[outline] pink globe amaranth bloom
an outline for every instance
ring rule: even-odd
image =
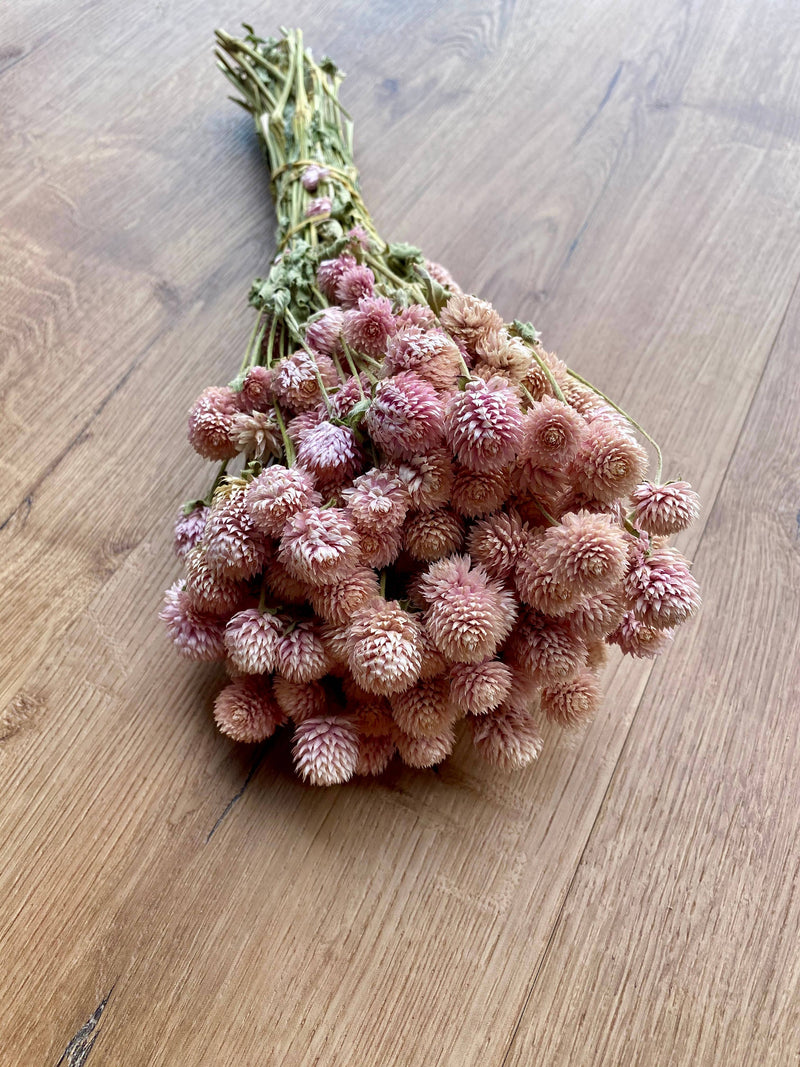
[[[343,332],[346,341],[350,348],[377,359],[382,358],[385,353],[388,339],[396,332],[397,324],[393,314],[391,302],[386,297],[368,296],[364,295],[359,299],[356,306],[345,312]],[[340,289],[349,280],[347,275],[340,284]]]
[[[306,683],[299,683],[291,681],[277,674],[273,679],[273,691],[275,699],[283,714],[297,724],[309,718],[323,716],[328,708],[328,698],[323,685],[319,680]]]
[[[238,451],[248,456],[261,459],[268,456],[282,457],[283,443],[274,411],[264,412],[254,411],[250,413],[241,412],[233,416],[231,433]]]
[[[450,700],[450,689],[448,676],[443,674],[424,681],[419,681],[401,693],[395,695],[390,699],[392,717],[399,728],[405,734],[413,738],[442,736],[458,717],[458,711]]]
[[[488,381],[471,379],[464,391],[453,395],[448,402],[445,415],[445,430],[448,443],[463,466],[478,472],[496,470],[512,462],[520,449],[523,437],[523,417],[517,395],[501,377],[493,377]]]
[[[436,320],[433,312],[429,306],[421,304],[411,304],[400,311],[397,316],[398,329],[402,329],[406,327],[418,327],[423,330],[427,330],[432,328],[436,325]]]
[[[618,646],[624,654],[630,655],[638,658],[653,658],[659,655],[671,644],[674,632],[671,628],[667,629],[655,629],[645,625],[637,619],[633,612],[626,612],[616,629],[608,635],[607,641]]]
[[[450,298],[440,314],[440,322],[447,332],[464,343],[468,349],[474,352],[486,336],[503,329],[503,319],[490,304],[472,295],[456,292]]]
[[[456,470],[451,497],[451,504],[454,510],[463,516],[470,518],[487,515],[495,511],[507,500],[510,490],[510,479],[507,471],[503,469],[479,473],[463,467]]]
[[[287,522],[283,532],[278,558],[295,578],[311,585],[322,585],[337,581],[360,563],[357,534],[348,515],[342,509],[311,507],[292,516]]]
[[[225,645],[230,661],[237,670],[253,675],[270,674],[275,670],[277,643],[282,628],[280,622],[275,615],[262,611],[258,608],[249,608],[234,614],[225,627]]]
[[[350,252],[343,252],[339,257],[322,261],[317,270],[317,283],[320,289],[329,301],[335,302],[337,284],[344,273],[357,265],[355,257]]]
[[[188,659],[199,661],[207,661],[220,660],[226,657],[223,643],[224,621],[218,617],[194,608],[187,595],[181,588],[181,582],[176,582],[166,592],[163,606],[158,618],[165,624],[169,636],[182,656]]]
[[[388,376],[405,371],[411,371],[428,381],[438,390],[453,389],[461,371],[461,359],[459,349],[450,337],[441,330],[425,330],[416,326],[405,326],[389,339],[384,362],[384,373]]]
[[[364,458],[353,431],[349,427],[322,421],[302,436],[297,452],[297,463],[313,474],[318,483],[341,482],[352,478],[363,466]]]
[[[272,736],[277,728],[286,721],[273,696],[270,683],[261,677],[248,676],[236,679],[221,690],[214,703],[214,719],[220,731],[237,742],[258,743]]]
[[[549,509],[555,517],[560,518],[570,512],[586,511],[595,514],[607,514],[621,522],[623,515],[620,501],[606,502],[594,499],[573,488],[567,488],[557,498],[551,500]]]
[[[543,521],[542,506],[551,513],[556,509],[556,502],[563,498],[568,488],[567,476],[565,471],[558,469],[541,468],[532,463],[530,459],[522,455],[517,460],[512,472],[512,485],[517,492],[527,499],[538,517],[539,522]],[[530,521],[528,513],[530,509],[525,507],[520,503],[520,509]]]
[[[399,729],[395,732],[394,741],[400,758],[407,766],[417,769],[424,769],[432,767],[440,763],[450,755],[455,745],[455,735],[452,725],[441,734],[433,737],[411,737]]]
[[[307,718],[297,726],[293,741],[293,757],[298,774],[306,781],[313,785],[328,786],[344,783],[352,777],[357,766],[359,749],[359,737],[351,721],[340,715]]]
[[[592,420],[588,423],[580,446],[570,468],[571,477],[575,488],[594,499],[609,503],[628,495],[642,479],[647,465],[647,454],[636,440],[608,418],[603,417]]]
[[[197,610],[214,614],[230,614],[239,608],[247,594],[246,586],[235,578],[212,570],[208,565],[204,543],[201,542],[187,554],[184,562],[186,575],[185,590],[190,601]]]
[[[616,587],[588,596],[578,604],[574,610],[564,617],[564,621],[575,635],[589,641],[603,638],[618,626],[624,614],[624,603],[619,589]]]
[[[354,721],[360,735],[367,737],[384,737],[393,735],[395,727],[391,714],[391,709],[387,698],[368,693],[357,686],[348,671],[342,683],[347,701],[348,708],[352,710]]]
[[[467,549],[473,561],[481,565],[492,578],[503,581],[511,575],[529,537],[529,530],[516,511],[500,512],[474,524],[470,530],[467,541]]]
[[[673,481],[660,486],[646,482],[635,487],[631,494],[631,500],[634,506],[636,525],[654,535],[666,536],[685,530],[699,515],[699,497],[692,489],[689,483],[684,481]]]
[[[479,566],[471,567],[470,556],[454,556],[432,564],[420,582],[421,592],[429,605],[425,614],[425,625],[437,648],[452,662],[478,663],[491,656],[510,631],[516,617],[516,606],[513,596]]]
[[[369,235],[364,227],[359,224],[349,229],[347,235],[350,240],[350,247],[354,248],[358,247],[364,251],[369,251],[372,242]]]
[[[305,167],[301,175],[301,182],[305,190],[309,192],[315,192],[320,181],[326,180],[329,176],[330,172],[327,167],[312,164]]]
[[[378,598],[370,601],[356,612],[348,625],[346,633],[349,666],[355,681],[365,691],[382,695],[389,695],[400,692],[414,684],[418,678],[422,661],[419,620],[396,603]]]
[[[273,557],[264,568],[263,579],[272,597],[273,601],[277,606],[300,605],[305,604],[308,598],[309,586],[289,573],[279,559]]]
[[[537,684],[546,685],[560,682],[574,676],[584,666],[587,650],[585,642],[573,632],[567,623],[528,612],[517,627],[508,643],[505,654],[510,663],[522,670]]]
[[[381,533],[399,528],[403,523],[410,503],[408,491],[395,471],[373,468],[355,479],[352,486],[344,490],[343,494],[355,526],[360,532]]]
[[[436,647],[424,624],[420,628],[420,643],[422,658],[419,675],[420,679],[425,681],[445,672],[449,666],[448,662],[442,654]]]
[[[372,271],[368,266],[356,264],[341,275],[336,287],[336,298],[341,307],[347,310],[351,310],[357,308],[361,299],[373,297],[375,279]]]
[[[535,720],[523,711],[503,704],[497,711],[468,720],[474,746],[483,759],[505,771],[519,770],[535,761],[541,754],[543,739]]]
[[[362,737],[355,772],[359,776],[378,776],[386,770],[395,752],[395,744],[392,735]]]
[[[237,395],[228,387],[208,387],[195,402],[190,411],[188,422],[188,437],[191,445],[204,459],[223,460],[232,458],[238,453],[232,435],[232,416],[240,410]]]
[[[321,631],[321,637],[325,646],[329,661],[331,664],[330,673],[335,673],[340,677],[348,668],[348,635],[346,626],[326,622]]]
[[[402,529],[396,528],[382,532],[359,531],[360,552],[359,553],[361,561],[365,566],[381,570],[389,566],[396,561],[403,547]]]
[[[286,424],[287,433],[295,447],[299,446],[307,434],[327,419],[327,411],[323,403],[300,413],[290,419]]]
[[[203,536],[209,508],[203,504],[196,504],[187,515],[181,508],[175,523],[173,544],[175,553],[182,561],[186,556],[199,542]]]
[[[449,270],[442,265],[429,259],[425,259],[424,264],[425,268],[428,272],[439,284],[455,293],[460,293],[461,289],[454,279]]]
[[[637,619],[645,625],[654,629],[669,629],[684,622],[700,605],[699,586],[690,571],[688,562],[677,550],[670,548],[658,548],[626,574],[623,584],[623,590]]]
[[[403,533],[404,546],[412,558],[426,562],[433,561],[452,554],[461,548],[464,538],[464,524],[462,518],[448,508],[440,508],[430,511],[413,513],[407,518]]]
[[[249,369],[245,376],[239,396],[239,400],[242,410],[246,412],[260,411],[265,412],[271,410],[273,401],[272,383],[273,369],[262,366],[254,366]]]
[[[309,201],[304,213],[306,218],[311,218],[330,214],[332,206],[332,201],[330,197],[326,196],[320,196]]]
[[[582,597],[603,591],[619,582],[625,570],[627,559],[627,548],[622,529],[608,516],[583,511],[564,515],[559,525],[549,527],[539,541],[538,552],[541,566],[550,574],[554,583],[570,591],[577,591]]]
[[[247,506],[247,495],[248,483],[242,479],[232,479],[218,487],[214,496],[207,521],[203,541],[206,562],[209,569],[220,575],[240,579],[248,578],[260,571],[264,562],[267,550],[262,532],[254,524]]]
[[[505,702],[507,706],[530,715],[538,713],[540,706],[540,686],[524,671],[509,664],[512,676],[510,692]]]
[[[287,522],[293,515],[322,503],[322,496],[315,490],[312,476],[300,467],[287,468],[279,464],[265,468],[250,484],[246,494],[247,510],[255,526],[268,536],[278,538]]]
[[[356,405],[369,398],[371,394],[371,383],[363,371],[358,378],[350,374],[331,398],[332,413],[339,419],[346,419],[352,412]]]
[[[579,587],[573,587],[556,579],[552,573],[543,563],[540,548],[542,539],[541,534],[530,538],[518,557],[514,574],[516,590],[521,601],[542,614],[553,616],[563,616],[576,609],[583,599],[585,595]]]
[[[308,591],[308,598],[315,612],[327,621],[341,626],[347,624],[355,611],[365,603],[379,594],[377,574],[367,566],[358,566],[335,582],[329,585],[310,587]]]
[[[403,460],[396,467],[397,475],[408,492],[411,506],[420,511],[437,509],[447,503],[450,498],[454,476],[454,471],[449,452],[443,448],[436,448],[424,454],[419,454]]]
[[[534,401],[540,401],[546,396],[552,395],[552,387],[549,379],[540,362],[536,358],[532,357],[530,365],[527,372],[520,383],[530,395]]]
[[[525,380],[530,373],[532,365],[535,361],[529,348],[521,339],[512,336],[505,329],[484,335],[479,347],[480,358],[475,365],[475,373],[488,380],[494,372],[515,385]]]
[[[320,403],[322,396],[319,381],[320,377],[327,391],[332,390],[338,384],[338,374],[332,360],[327,356],[319,354],[313,359],[306,351],[302,350],[280,360],[273,369],[272,387],[275,396],[282,406],[295,413],[305,411],[315,407]]]
[[[442,445],[444,428],[442,403],[432,385],[412,372],[403,372],[377,384],[374,396],[366,414],[366,424],[373,442],[391,458],[403,460],[432,451]]]
[[[544,687],[541,692],[541,708],[548,719],[566,728],[574,728],[590,720],[599,706],[601,699],[601,692],[595,676],[590,671],[586,670],[569,680]]]
[[[586,422],[572,407],[552,397],[547,396],[529,408],[525,417],[524,438],[522,449],[524,457],[536,466],[551,469],[566,468],[576,456],[586,430]]]
[[[450,699],[461,712],[476,715],[483,715],[497,708],[510,694],[512,683],[512,670],[507,664],[498,660],[487,659],[480,663],[472,664],[458,663],[450,669]]]
[[[344,314],[341,308],[334,305],[321,312],[318,317],[307,323],[305,333],[306,344],[316,352],[329,357],[341,351],[341,337],[344,321]]]
[[[327,653],[318,625],[311,620],[304,620],[289,628],[287,632],[278,637],[275,648],[275,670],[283,677],[291,681],[303,684],[321,679],[327,673],[329,665]]]

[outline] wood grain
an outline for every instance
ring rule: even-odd
[[[176,662],[154,616],[175,571],[168,534],[177,502],[201,489],[208,474],[184,442],[183,412],[202,385],[228,379],[249,328],[243,297],[272,251],[266,179],[247,121],[233,110],[208,55],[213,24],[233,28],[244,13],[230,0],[211,5],[183,0],[134,10],[117,0],[65,7],[40,0],[10,12],[0,66],[6,97],[0,146],[4,357],[0,368],[3,438],[0,772],[3,788],[0,936],[3,1064],[402,1064],[788,1064],[798,1056],[797,772],[798,426],[800,83],[794,4],[590,2],[297,5],[292,14],[318,52],[331,52],[350,73],[345,100],[355,115],[365,191],[384,233],[417,242],[508,315],[532,316],[550,344],[648,423],[665,445],[672,472],[689,476],[704,494],[704,518],[681,544],[695,558],[707,601],[701,618],[658,666],[611,662],[606,706],[580,739],[551,735],[538,766],[514,778],[491,773],[463,749],[436,774],[393,770],[381,781],[316,792],[295,781],[282,743],[244,750],[215,735],[208,712],[218,672]],[[267,32],[289,16],[269,3],[257,15]]]

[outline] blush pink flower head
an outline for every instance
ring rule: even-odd
[[[252,458],[263,459],[268,456],[281,457],[283,449],[282,440],[274,411],[263,412],[255,410],[249,413],[241,412],[232,417],[232,436],[238,451]]]
[[[597,680],[590,671],[584,671],[566,681],[544,687],[541,692],[541,708],[547,718],[563,727],[570,728],[578,727],[592,718],[600,703],[601,695]]]
[[[472,295],[456,292],[450,298],[440,314],[440,322],[447,332],[464,343],[473,353],[486,336],[503,328],[503,319],[490,304]]]
[[[377,576],[373,570],[366,566],[357,566],[334,583],[308,588],[308,598],[316,613],[327,621],[341,626],[347,624],[355,613],[364,603],[378,595],[379,589]]]
[[[187,514],[181,509],[175,522],[173,544],[175,553],[179,559],[184,559],[189,551],[195,547],[202,538],[209,510],[206,505],[200,503],[195,505]]]
[[[412,371],[431,383],[439,391],[453,388],[461,371],[461,359],[458,347],[447,334],[440,330],[427,330],[414,326],[406,326],[398,331],[388,342],[386,356],[384,360],[384,371],[388,376],[404,371]]]
[[[543,739],[534,719],[523,711],[503,704],[495,711],[469,720],[473,744],[480,755],[489,763],[505,771],[519,770],[535,761],[541,753]]]
[[[624,613],[624,605],[619,590],[615,587],[586,597],[564,619],[574,634],[588,641],[604,637],[618,626]]]
[[[350,248],[359,248],[363,251],[369,251],[372,243],[371,239],[365,228],[362,225],[358,224],[347,231],[347,235],[349,239]]]
[[[577,674],[584,664],[587,650],[584,641],[572,631],[567,623],[533,613],[527,613],[515,630],[508,644],[506,654],[512,664],[525,672],[530,679],[541,685],[561,682]]]
[[[330,173],[327,167],[312,164],[305,167],[301,175],[301,182],[303,186],[307,191],[312,192],[316,191],[319,182],[327,179]]]
[[[647,463],[646,452],[631,435],[625,432],[609,418],[601,417],[588,423],[582,441],[571,466],[571,475],[576,488],[591,498],[610,503],[629,494],[642,479]]]
[[[451,505],[456,512],[468,518],[488,515],[498,509],[508,498],[510,490],[510,480],[507,470],[498,470],[479,473],[462,467],[456,470],[451,497]]]
[[[300,467],[287,468],[279,464],[265,468],[250,484],[246,496],[246,507],[255,526],[271,537],[279,537],[288,519],[299,512],[322,503],[321,495],[315,490],[312,476]]]
[[[356,683],[367,692],[388,695],[399,692],[414,684],[419,676],[421,661],[420,625],[418,619],[396,603],[377,598],[370,601],[356,612],[348,625],[346,635],[349,666]]]
[[[450,555],[462,547],[464,536],[464,524],[462,519],[450,509],[444,507],[429,511],[412,513],[408,518],[403,531],[404,546],[413,559],[428,562]]]
[[[236,445],[232,436],[232,417],[239,409],[238,396],[228,387],[208,387],[195,402],[189,413],[188,428],[188,437],[193,448],[206,459],[221,460],[233,458],[237,454]]]
[[[297,451],[297,462],[314,475],[318,483],[340,483],[353,477],[363,466],[364,457],[353,431],[348,426],[338,425],[327,421],[323,421],[303,435]]]
[[[199,611],[214,614],[229,614],[237,610],[246,595],[246,586],[236,578],[211,569],[207,562],[205,545],[201,542],[185,556],[185,591],[193,607]]]
[[[382,358],[385,353],[388,339],[396,332],[397,326],[390,301],[386,297],[363,296],[358,301],[357,306],[345,312],[343,332],[347,344],[354,350],[375,358]],[[345,276],[341,285],[348,280]]]
[[[339,257],[322,261],[317,270],[317,282],[320,289],[329,301],[335,301],[337,285],[344,273],[357,265],[355,257],[350,252],[343,252]]]
[[[273,391],[281,405],[293,412],[305,411],[317,406],[322,398],[320,378],[326,389],[332,389],[338,384],[338,375],[331,359],[321,353],[313,359],[306,351],[302,350],[280,360],[275,366],[272,382]]]
[[[570,406],[552,397],[546,397],[531,406],[525,417],[523,455],[535,466],[551,469],[556,468],[566,468],[574,458],[580,446],[586,427],[585,420]]]
[[[626,612],[616,629],[607,637],[608,642],[619,646],[623,653],[639,658],[653,658],[659,655],[668,647],[672,640],[673,632],[672,628],[662,629],[654,629],[645,625],[636,618],[633,612]]]
[[[327,411],[324,404],[320,404],[301,412],[288,420],[286,427],[288,435],[295,447],[301,443],[307,433],[316,428],[319,424],[327,419]]]
[[[234,614],[226,625],[224,640],[229,659],[236,669],[246,674],[270,674],[275,670],[277,643],[281,628],[279,620],[273,615],[255,608],[249,608]]]
[[[458,713],[450,699],[450,689],[448,676],[442,674],[424,681],[421,680],[402,692],[393,696],[390,701],[392,717],[399,728],[407,735],[413,738],[442,736],[456,720]]]
[[[366,566],[380,570],[386,568],[396,561],[403,547],[403,537],[401,528],[393,528],[382,531],[359,531],[360,555],[361,562]]]
[[[551,576],[554,583],[584,596],[600,592],[617,583],[622,577],[627,559],[627,548],[622,529],[608,516],[582,511],[564,515],[560,524],[548,528],[540,541],[539,554],[541,565]]]
[[[193,607],[187,595],[181,588],[181,583],[177,582],[166,591],[163,607],[159,615],[179,653],[187,659],[199,661],[211,661],[224,659],[225,651],[223,642],[224,628],[224,621],[218,617],[199,611]]]
[[[297,683],[306,683],[320,679],[327,673],[329,664],[326,649],[321,636],[318,624],[310,620],[303,620],[290,627],[287,632],[278,637],[275,647],[275,669],[282,677]]]
[[[489,379],[495,372],[511,383],[516,384],[524,381],[530,373],[534,360],[529,347],[520,339],[512,336],[504,329],[499,331],[485,335],[479,347],[480,359],[475,365],[475,372],[481,377]]]
[[[310,200],[304,213],[306,218],[312,218],[330,214],[332,206],[331,198],[327,196],[320,196]]]
[[[360,744],[358,760],[355,773],[364,776],[376,776],[382,774],[387,768],[395,752],[395,744],[392,735],[363,737]]]
[[[248,483],[241,479],[232,479],[219,487],[214,495],[208,517],[203,539],[206,561],[209,569],[221,575],[240,579],[250,577],[260,571],[265,558],[266,547],[262,533],[254,524],[247,505],[247,495]]]
[[[519,451],[523,436],[523,418],[517,395],[502,378],[495,377],[486,382],[477,378],[470,381],[463,392],[458,392],[451,397],[447,405],[445,417],[445,430],[448,443],[463,466],[478,472],[495,470],[512,462]]]
[[[355,727],[350,720],[342,716],[324,716],[305,719],[297,726],[293,741],[293,755],[296,768],[301,777],[312,785],[328,786],[345,783],[354,773],[358,762],[359,740]]]
[[[541,545],[542,539],[541,535],[530,537],[518,556],[514,574],[516,589],[520,600],[542,614],[553,616],[562,616],[576,609],[583,599],[585,595],[580,587],[576,587],[557,579],[542,561]]]
[[[478,663],[491,656],[510,631],[515,619],[516,607],[513,596],[497,582],[491,579],[480,566],[471,567],[470,556],[454,556],[432,564],[419,583],[420,593],[429,605],[425,614],[425,626],[438,649],[452,662]]]
[[[291,681],[277,674],[273,679],[273,692],[277,703],[282,712],[287,718],[291,718],[296,725],[308,718],[325,715],[328,705],[328,698],[323,685],[320,681],[301,683]]]
[[[239,396],[241,407],[245,412],[262,411],[267,411],[271,409],[273,400],[272,385],[272,369],[262,366],[254,366],[248,370],[243,381]]]
[[[426,305],[418,304],[412,304],[401,310],[397,316],[398,328],[401,329],[407,327],[418,327],[423,330],[427,330],[433,328],[436,321],[432,309]]]
[[[498,660],[489,659],[475,664],[458,663],[450,669],[450,694],[452,702],[461,712],[476,715],[483,715],[497,708],[510,693],[512,681],[512,672],[508,665]]]
[[[337,283],[336,290],[336,297],[342,308],[349,310],[357,308],[362,298],[371,298],[374,294],[374,287],[375,279],[372,270],[366,266],[357,264],[344,272]]]
[[[352,486],[344,490],[344,496],[356,527],[360,531],[379,533],[383,531],[397,529],[404,521],[409,505],[409,493],[395,471],[373,468],[354,480]]]
[[[396,467],[397,475],[408,492],[411,506],[418,510],[430,510],[440,507],[449,501],[454,477],[454,471],[449,452],[443,448],[434,448],[423,454],[415,455],[400,462]]]
[[[429,452],[441,445],[443,436],[443,412],[441,400],[431,385],[412,372],[404,372],[378,383],[374,397],[366,413],[366,424],[373,441],[389,456],[396,459],[407,459],[416,455]]]
[[[510,576],[528,539],[529,531],[527,526],[515,511],[497,513],[473,525],[468,536],[467,548],[470,555],[474,561],[482,566],[491,577],[502,581]]]
[[[659,486],[649,482],[645,482],[635,487],[631,494],[631,500],[634,506],[636,524],[642,529],[654,535],[666,536],[680,532],[689,526],[699,515],[699,497],[692,489],[689,483],[684,481],[674,481]]]
[[[442,734],[432,737],[424,737],[414,738],[398,729],[394,737],[395,744],[401,760],[408,766],[418,769],[430,768],[439,764],[450,755],[455,745],[455,734],[451,725]]]
[[[338,580],[350,571],[359,563],[358,536],[349,517],[342,509],[311,507],[292,516],[284,528],[278,558],[295,578],[311,585],[324,585]]]
[[[680,624],[693,614],[700,605],[699,588],[689,569],[688,561],[675,549],[663,547],[655,550],[629,571],[624,580],[623,589],[637,619],[645,625],[654,629],[668,629]]]
[[[324,309],[317,318],[307,324],[305,335],[306,343],[317,353],[331,357],[341,349],[341,336],[344,323],[344,314],[341,308],[334,306]]]
[[[444,287],[454,293],[460,293],[461,289],[454,279],[449,270],[439,263],[426,259],[424,263],[425,268],[434,280]]]
[[[220,731],[237,742],[258,743],[270,737],[285,720],[275,700],[268,682],[260,677],[245,677],[234,680],[219,692],[214,705],[214,718]]]

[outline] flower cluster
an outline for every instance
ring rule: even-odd
[[[381,243],[348,182],[346,199],[336,184],[344,169],[327,144],[301,160],[269,159],[296,208],[289,233],[317,228],[313,245],[298,238],[277,258],[268,284],[257,283],[259,319],[240,376],[229,386],[206,388],[189,414],[189,440],[200,455],[223,463],[210,494],[184,507],[175,528],[175,548],[186,573],[167,593],[161,617],[180,654],[191,659],[225,661],[230,678],[213,705],[218,729],[236,741],[258,743],[287,728],[298,773],[312,784],[329,785],[383,772],[395,757],[415,769],[434,766],[450,755],[460,733],[469,736],[481,757],[504,769],[522,768],[540,754],[547,719],[568,729],[590,720],[600,701],[599,675],[609,644],[637,658],[657,655],[699,604],[698,588],[685,559],[665,541],[695,519],[699,500],[686,482],[646,481],[647,454],[619,409],[542,348],[532,327],[506,323],[490,303],[461,291],[448,271],[407,247]],[[250,39],[249,52],[265,55],[264,81],[291,62],[291,36],[281,43]],[[320,71],[306,56],[311,90]],[[234,57],[236,41],[222,41]]]

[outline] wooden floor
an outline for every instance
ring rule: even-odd
[[[2,415],[0,814],[0,1060],[3,1065],[431,1067],[790,1065],[800,1059],[800,729],[800,289],[800,10],[795,0],[585,0],[259,4],[245,9],[231,0],[27,0],[4,11],[0,156]],[[210,56],[213,26],[234,30],[247,17],[266,34],[288,19],[351,73],[343,97],[355,116],[365,195],[384,234],[418,243],[509,317],[533,318],[550,347],[634,412],[664,444],[670,474],[687,476],[703,494],[703,519],[678,545],[694,559],[706,606],[657,665],[611,662],[606,707],[581,739],[551,735],[538,765],[506,778],[460,752],[438,772],[401,772],[324,792],[297,783],[282,744],[253,752],[214,733],[209,706],[218,671],[178,661],[155,619],[162,591],[178,573],[168,542],[177,503],[205,489],[208,472],[185,443],[185,411],[197,391],[234,374],[250,324],[245,293],[273,252],[269,188],[248,118],[231,104]]]

